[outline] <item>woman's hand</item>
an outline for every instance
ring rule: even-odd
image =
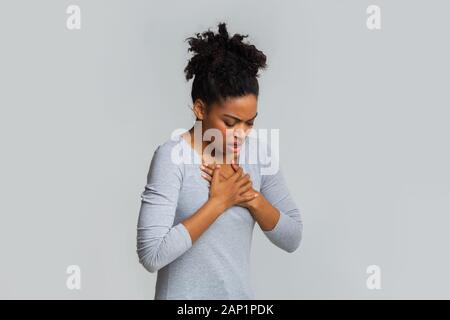
[[[252,184],[250,180],[250,176],[247,174],[243,175],[250,182],[248,190],[243,193],[244,196],[248,197],[249,200],[235,204],[245,208],[250,208],[253,204],[254,206],[257,199],[256,197],[259,195],[259,192],[253,189]],[[230,167],[221,166],[219,173],[218,171],[219,177],[219,181],[224,181],[231,177],[235,173],[239,171],[243,173],[243,169],[239,166],[233,163],[231,166],[230,171],[226,169]],[[215,170],[217,166],[216,164],[209,164],[203,163],[201,166],[202,174],[203,178],[211,184],[213,175]]]
[[[258,193],[251,193],[247,192],[252,188],[252,185],[248,174],[243,174],[242,168],[240,168],[228,177],[220,177],[221,165],[216,164],[214,170],[213,168],[212,177],[210,183],[209,199],[214,200],[224,207],[225,210],[232,206],[247,202],[258,196]]]

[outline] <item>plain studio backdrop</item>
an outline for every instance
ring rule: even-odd
[[[255,128],[280,129],[280,159],[290,191],[300,207],[305,227],[301,247],[291,255],[272,245],[256,224],[251,259],[252,282],[258,299],[360,298],[450,298],[449,217],[450,208],[449,95],[449,3],[442,1],[323,1],[126,1],[18,1],[8,0],[0,4],[0,137],[1,141],[0,192],[0,298],[87,299],[96,298],[153,299],[156,276],[140,266],[136,252],[136,226],[140,201],[153,151],[177,128],[190,128],[194,119],[189,109],[191,82],[187,83],[182,72],[190,56],[185,38],[210,28],[216,32],[218,22],[227,21],[230,34],[241,33],[267,55],[269,67],[260,76],[259,114]],[[66,26],[69,5],[78,5],[81,11],[81,30],[69,30]],[[381,30],[369,30],[366,24],[370,4],[381,8]],[[67,268],[74,264],[81,269],[81,289],[69,290]],[[369,289],[367,267],[375,265],[380,269],[381,289]]]

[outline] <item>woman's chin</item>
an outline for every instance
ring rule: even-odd
[[[234,155],[238,154],[240,151],[240,146],[238,147],[237,148],[232,145],[231,146],[227,146],[227,152],[228,152]]]

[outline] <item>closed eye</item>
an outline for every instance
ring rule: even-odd
[[[225,125],[228,127],[232,127],[237,123],[228,123],[224,121]],[[254,125],[254,122],[247,122],[247,125],[252,126]]]
[[[225,114],[224,116],[228,118],[232,118],[232,119],[237,121],[230,123],[230,122],[223,119],[222,120],[227,127],[232,127],[236,125],[237,123],[242,121],[242,120],[232,115]],[[250,119],[245,123],[249,126],[253,126],[254,124],[255,119],[257,115],[257,112],[254,117]],[[226,119],[228,120],[230,119]]]

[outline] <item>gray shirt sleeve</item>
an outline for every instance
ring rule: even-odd
[[[285,182],[281,168],[274,175],[262,175],[260,192],[274,207],[278,209],[280,213],[280,217],[277,223],[273,229],[268,231],[263,231],[271,242],[280,248],[288,252],[294,252],[299,246],[301,241],[303,229],[303,225],[300,211],[291,196]]]
[[[139,262],[150,272],[155,272],[170,263],[189,249],[193,245],[189,232],[181,222],[173,226],[178,199],[182,183],[182,168],[171,160],[171,150],[170,145],[160,145],[154,152],[147,177],[147,182],[144,190],[141,194],[141,204],[138,221],[137,230],[137,251],[139,258]]]

